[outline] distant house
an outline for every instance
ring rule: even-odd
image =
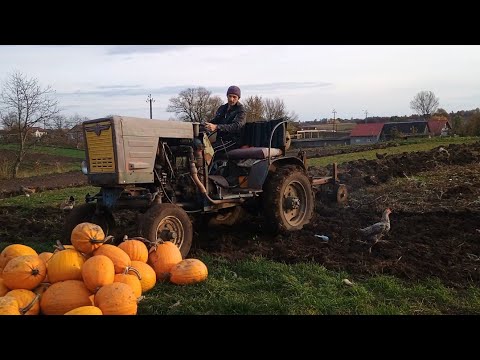
[[[28,129],[28,132],[33,136],[37,138],[40,138],[48,133],[48,131],[47,129],[43,129],[38,127],[32,127]]]
[[[390,140],[398,138],[404,138],[426,136],[428,135],[428,123],[425,121],[408,121],[406,122],[393,122],[385,123],[382,130],[380,137],[381,140]]]
[[[352,145],[361,144],[374,143],[378,142],[383,129],[384,123],[368,123],[366,124],[358,124],[351,130],[350,135],[350,144]]]
[[[83,143],[83,129],[82,124],[77,124],[69,130],[68,130],[67,134],[67,138],[69,142],[76,144],[78,148],[79,144]]]
[[[435,120],[429,120],[428,123],[428,128],[430,135],[435,136],[446,136],[450,134],[452,128],[448,120],[437,120],[433,119]]]

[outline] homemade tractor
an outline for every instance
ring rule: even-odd
[[[85,203],[73,208],[67,218],[65,225],[65,240],[69,241],[71,232],[79,222],[92,222],[101,226],[106,234],[111,234],[115,227],[115,211],[122,209],[134,210],[138,217],[138,234],[153,241],[159,238],[171,241],[179,247],[184,258],[192,246],[193,226],[197,221],[208,222],[209,226],[235,224],[245,218],[246,213],[263,216],[267,230],[274,233],[300,230],[311,219],[314,209],[314,191],[340,203],[346,202],[347,196],[346,187],[338,182],[335,163],[332,176],[313,179],[307,175],[305,152],[299,152],[297,156],[285,156],[289,144],[285,121],[281,119],[246,124],[242,136],[244,146],[231,151],[211,140],[216,136],[203,131],[201,124],[119,116],[113,116],[83,122],[86,159],[82,164],[82,171],[88,178],[89,184],[99,187],[98,193],[94,195],[86,194]]]

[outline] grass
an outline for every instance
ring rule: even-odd
[[[29,153],[35,153],[46,154],[54,156],[62,156],[75,158],[82,159],[84,158],[85,154],[84,150],[75,149],[71,148],[66,148],[51,146],[46,146],[36,145],[28,150]],[[7,150],[14,150],[18,149],[18,144],[0,144],[0,150],[4,149]]]
[[[49,174],[53,174],[79,170],[81,161],[79,160],[85,158],[85,152],[82,150],[49,146],[36,146],[27,151],[27,154],[43,154],[52,156],[50,161],[43,161],[39,159],[33,160],[24,159],[20,165],[19,171],[17,175],[18,178],[24,178]],[[14,163],[12,159],[4,159],[0,161],[0,179],[6,179],[10,178]],[[0,144],[0,150],[16,150],[19,146],[16,144]],[[68,157],[72,159],[71,161],[56,161],[55,156],[60,157]]]
[[[332,272],[317,263],[309,263],[287,264],[273,261],[260,257],[253,257],[239,261],[232,261],[200,251],[196,256],[208,266],[209,274],[207,280],[201,283],[187,286],[179,286],[168,283],[158,283],[139,304],[138,315],[332,315],[427,315],[450,314],[480,314],[480,287],[473,285],[466,289],[457,289],[445,287],[438,279],[432,278],[421,281],[406,282],[391,276],[379,275],[366,278],[357,278],[345,272]],[[0,208],[18,210],[18,217],[28,218],[36,211],[53,206],[71,195],[80,200],[88,192],[93,195],[98,188],[90,186],[40,192],[37,196],[28,198],[20,196],[0,200]],[[427,150],[440,145],[478,141],[478,138],[451,138],[440,141],[407,144],[381,150],[390,153]],[[22,239],[22,243],[31,246],[39,252],[51,251],[56,238],[40,242],[29,239]],[[354,157],[343,162],[375,155],[375,151],[366,151],[360,153],[346,154]],[[11,243],[0,238],[0,250]],[[353,286],[348,286],[342,281],[346,278],[353,281]],[[342,155],[334,156],[336,162]]]
[[[393,146],[382,149],[378,149],[348,153],[344,154],[340,154],[318,158],[309,158],[307,164],[310,166],[318,166],[318,167],[330,165],[334,162],[340,164],[351,161],[355,161],[361,159],[371,160],[376,159],[376,153],[380,153],[390,155],[400,154],[406,152],[427,151],[439,146],[447,146],[450,144],[467,144],[479,141],[480,137],[448,137],[443,138],[438,137],[434,138],[399,142],[397,146]]]

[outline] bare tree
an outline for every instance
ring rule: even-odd
[[[35,138],[30,134],[33,126],[46,125],[59,111],[57,105],[57,101],[51,97],[54,92],[50,87],[42,88],[39,84],[37,79],[33,78],[29,79],[24,75],[18,72],[10,74],[4,83],[0,97],[0,105],[3,113],[10,114],[15,114],[13,127],[16,132],[16,137],[18,145],[15,162],[13,166],[12,173],[13,178],[17,177],[19,167],[29,148],[35,143]]]
[[[211,92],[202,87],[196,88],[189,88],[180,92],[179,96],[170,99],[166,111],[175,113],[181,121],[196,122],[202,122],[211,119],[214,115],[217,108],[221,105],[222,101],[219,97],[211,97]]]
[[[418,93],[410,103],[410,108],[415,111],[420,115],[427,119],[429,118],[431,114],[435,113],[439,105],[439,100],[432,91],[422,91]]]
[[[244,103],[246,115],[246,121],[247,123],[256,121],[260,120],[264,120],[265,106],[261,96],[255,95],[257,96],[251,96],[245,99]]]
[[[280,98],[276,98],[274,99],[266,99],[264,103],[265,113],[265,117],[267,120],[278,119],[278,118],[286,116],[287,112],[283,100],[279,99]]]

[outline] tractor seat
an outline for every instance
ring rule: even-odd
[[[245,148],[240,148],[228,151],[227,154],[228,158],[233,160],[250,159],[267,159],[269,152],[269,147],[247,147]],[[270,156],[272,157],[279,156],[283,154],[283,150],[276,148],[270,148]]]

